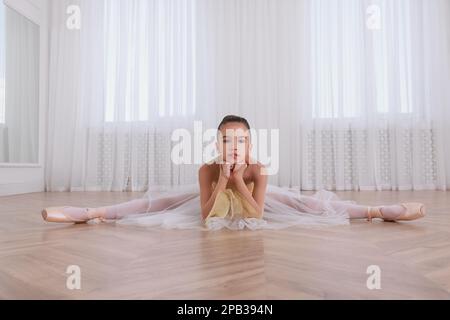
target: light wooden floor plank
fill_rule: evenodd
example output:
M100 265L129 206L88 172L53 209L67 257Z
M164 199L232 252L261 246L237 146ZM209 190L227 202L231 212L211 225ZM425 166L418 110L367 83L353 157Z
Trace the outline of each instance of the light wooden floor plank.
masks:
M37 193L0 198L0 299L278 299L450 299L450 193L440 191L384 192L337 192L342 199L353 199L359 203L374 205L412 201L426 203L429 215L424 219L409 223L386 223L378 221L371 224L363 220L352 221L351 225L311 229L297 227L276 231L232 231L206 232L186 230L167 230L117 226L112 223L93 225L48 224L41 219L40 210L49 206L70 205L92 207L114 204L140 197L142 193L75 192L71 193ZM81 269L81 290L66 289L66 267L77 264ZM366 286L368 265L378 265L381 269L381 290L369 290Z

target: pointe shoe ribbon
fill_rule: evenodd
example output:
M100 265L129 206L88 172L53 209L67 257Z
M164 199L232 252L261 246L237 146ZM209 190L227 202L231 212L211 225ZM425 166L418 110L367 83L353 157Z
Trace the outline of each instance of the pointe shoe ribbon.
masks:
M90 220L97 218L98 217L92 216L92 211L88 208L80 208L68 206L61 207L50 207L42 210L42 216L44 220L48 222L67 223L85 223ZM103 222L103 218L99 218L102 220Z
M398 217L394 219L389 219L385 218L381 210L383 207L382 205L380 208L374 207L368 207L368 222L372 222L373 218L380 218L386 221L392 222L399 221L409 221L416 220L422 218L426 215L425 206L423 203L412 202L410 203L401 203L400 205L406 209L405 212Z

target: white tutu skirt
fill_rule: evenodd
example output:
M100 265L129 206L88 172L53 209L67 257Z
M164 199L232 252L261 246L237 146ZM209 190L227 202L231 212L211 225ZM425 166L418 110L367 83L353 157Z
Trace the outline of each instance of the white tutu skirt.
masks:
M150 205L156 201L171 198L171 205L157 212L150 212L128 215L114 222L119 225L150 227L158 227L166 229L197 229L206 231L223 229L240 230L247 228L251 230L268 229L282 229L294 226L314 226L345 225L349 224L349 215L344 206L336 206L342 209L337 209L329 203L333 201L339 201L343 203L356 204L353 200L342 200L333 192L323 189L310 196L301 194L300 191L288 188L284 188L269 184L266 191L265 204L263 219L249 218L223 218L215 217L208 219L207 223L202 222L199 188L197 184L177 187L163 192L147 191L143 197L149 199Z

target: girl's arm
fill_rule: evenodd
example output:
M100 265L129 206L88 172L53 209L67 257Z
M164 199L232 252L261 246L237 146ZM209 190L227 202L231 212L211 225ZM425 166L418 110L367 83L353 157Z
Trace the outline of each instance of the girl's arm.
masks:
M256 214L249 213L249 218L255 218L262 219L264 211L264 206L267 183L268 179L266 174L262 174L265 167L261 166L256 174L254 187L253 194L249 191L242 177L244 169L240 170L233 176L237 189L248 202L256 211Z
M212 209L214 203L217 196L220 192L225 190L228 182L228 178L226 176L223 172L221 166L221 170L217 184L214 191L212 185L213 179L211 174L207 167L202 167L199 171L200 198L202 214L202 218L204 221Z

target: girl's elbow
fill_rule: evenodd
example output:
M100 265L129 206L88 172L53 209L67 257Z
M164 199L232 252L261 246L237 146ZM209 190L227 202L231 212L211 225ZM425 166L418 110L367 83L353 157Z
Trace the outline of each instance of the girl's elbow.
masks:
M264 203L262 206L258 211L258 219L262 219L264 215L265 207Z
M253 210L253 212L251 214L251 218L262 219L264 214L264 209L261 209L257 210Z
M205 210L202 209L201 214L203 222L208 216L210 214Z

